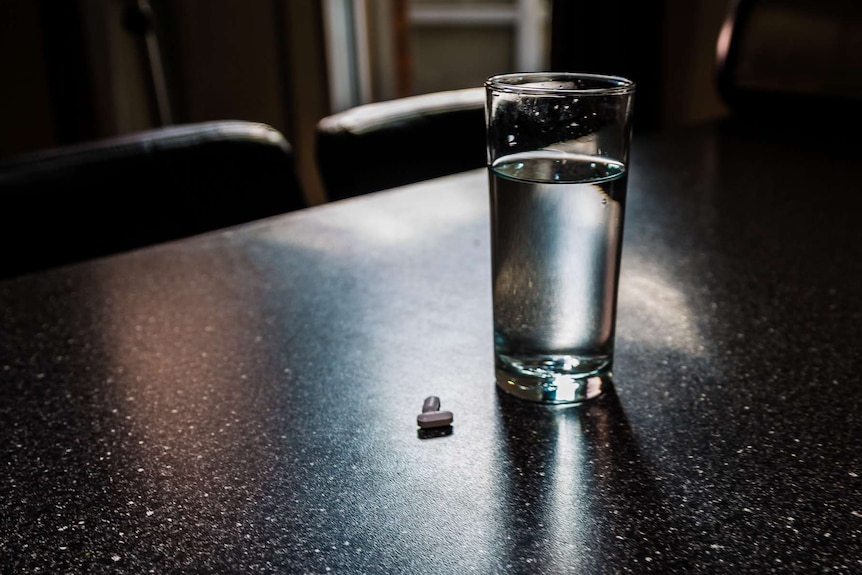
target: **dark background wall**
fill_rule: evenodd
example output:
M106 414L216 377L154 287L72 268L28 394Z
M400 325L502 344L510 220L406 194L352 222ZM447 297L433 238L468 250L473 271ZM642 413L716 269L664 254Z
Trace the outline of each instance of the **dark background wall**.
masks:
M286 134L297 152L300 174L312 204L325 201L313 161L313 127L329 110L320 0L150 0L157 14L166 74L175 122L193 122L217 119L241 119L268 123ZM145 68L143 43L123 25L126 0L2 0L0 8L0 158L53 146L144 129L157 123ZM553 68L629 75L639 82L637 119L644 130L699 121L725 113L714 86L714 51L718 32L727 7L726 0L602 0L554 0L552 62Z

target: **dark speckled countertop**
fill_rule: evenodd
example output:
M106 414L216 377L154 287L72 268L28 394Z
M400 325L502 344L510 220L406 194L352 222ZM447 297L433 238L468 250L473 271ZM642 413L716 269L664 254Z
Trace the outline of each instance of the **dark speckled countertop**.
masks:
M836 152L825 140L724 125L635 137L620 287L615 392L585 406L562 408L523 403L498 393L493 380L487 182L483 172L474 172L321 206L240 227L0 283L0 571L8 573L862 573L862 304L862 218L853 203L860 194L858 148ZM421 438L415 422L424 398L434 393L456 417L451 435Z

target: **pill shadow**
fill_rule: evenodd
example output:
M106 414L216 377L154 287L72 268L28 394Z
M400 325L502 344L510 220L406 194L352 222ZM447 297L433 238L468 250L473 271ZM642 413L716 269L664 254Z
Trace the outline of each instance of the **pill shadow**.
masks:
M432 428L421 428L417 430L417 437L421 440L450 436L452 435L454 430L452 425L445 425L447 426Z

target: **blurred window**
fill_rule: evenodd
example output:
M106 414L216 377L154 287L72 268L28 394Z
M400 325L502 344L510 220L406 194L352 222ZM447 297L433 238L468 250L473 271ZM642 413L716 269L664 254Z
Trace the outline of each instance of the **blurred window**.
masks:
M334 111L368 102L438 91L481 86L487 76L499 73L549 69L551 0L324 0L331 105Z

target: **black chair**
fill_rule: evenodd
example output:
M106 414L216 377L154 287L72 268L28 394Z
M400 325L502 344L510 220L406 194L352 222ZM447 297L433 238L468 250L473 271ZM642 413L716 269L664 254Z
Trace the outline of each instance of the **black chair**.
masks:
M300 209L308 206L295 170L293 151L283 135L268 125L241 121L218 121L159 128L125 136L32 153L0 161L0 277L6 278L48 268L164 242Z
M739 0L732 2L717 44L717 85L719 94L733 113L755 120L776 121L796 126L821 123L858 124L862 99L862 53L859 42L862 37L862 4L856 0Z
M329 200L336 200L485 166L486 161L484 101L484 87L425 94L358 106L322 119L316 126L316 149L318 168Z

